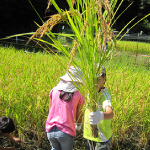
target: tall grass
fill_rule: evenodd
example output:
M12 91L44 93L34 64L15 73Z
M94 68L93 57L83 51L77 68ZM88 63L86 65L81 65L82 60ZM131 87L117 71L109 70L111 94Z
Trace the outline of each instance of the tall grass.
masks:
M17 51L13 48L5 49L7 48L1 48L0 55L1 56L0 63L0 73L1 71L0 78L0 100L1 106L0 104L1 115L11 116L16 121L17 127L19 130L19 135L21 138L21 134L25 131L37 130L41 134L41 131L44 131L44 126L48 113L48 104L49 100L48 95L50 89L56 84L59 79L58 76L62 75L64 70L48 55L44 54L27 54L22 51ZM40 138L42 135L39 135L39 141L41 143Z
M106 38L110 39L111 43L110 47L113 52L114 48L113 33L110 25L106 25L112 21L113 11L116 4L117 0L110 1L108 0L82 0L84 1L76 0L78 1L70 0L66 0L70 10L63 10L60 8L55 0L49 0L48 8L52 5L54 6L58 13L51 16L43 25L39 27L29 40L28 43L32 40L36 40L46 44L46 46L51 45L64 54L69 60L67 69L72 65L80 68L83 74L82 78L84 83L84 87L79 89L80 93L84 93L85 89L89 96L85 95L85 100L87 104L91 111L96 111L98 108L98 101L97 97L98 93L97 85L95 82L97 75L100 73L102 66L109 56L110 53L108 49L106 52L104 48L106 45ZM56 39L55 35L51 32L53 27L60 22L66 22L70 27L73 32L73 47L70 53L66 50L66 48ZM95 137L99 134L94 132L98 132L96 125L91 125L91 129ZM45 34L51 39L52 43L50 43L41 39ZM75 59L75 53L78 51L80 63ZM64 64L60 61L60 58L56 57L61 66ZM99 67L97 67L97 63L99 63Z
M12 47L8 48L4 47L1 47L0 52L0 104L1 116L5 115L9 116L14 120L16 125L19 130L19 134L22 139L23 137L23 133L26 137L28 133L33 132L37 132L38 136L39 144L41 144L43 139L43 134L45 131L44 127L48 112L49 96L48 98L49 91L59 82L59 77L65 73L65 69L58 65L59 63L53 60L53 57L44 53L32 53L28 54L21 50L16 50ZM134 58L130 58L124 55L118 55L113 59L105 64L107 72L107 80L106 85L110 90L112 95L113 101L113 110L115 114L112 124L113 134L113 145L115 148L118 143L118 150L120 146L119 141L124 141L128 139L132 144L137 137L141 145L139 146L143 147L149 141L150 127L150 81L149 83L150 72L149 68L146 67L138 62L140 64L130 63L134 62ZM66 60L64 56L60 55L66 63L66 68L68 60Z
M150 119L149 114L150 116L150 111L148 111L150 108L150 84L149 80L150 72L150 64L149 64L149 68L143 66L136 65L133 63L129 63L131 60L128 62L128 57L124 57L124 54L121 63L117 56L116 60L115 58L110 64L107 64L108 70L108 77L107 86L111 89L113 100L113 108L115 113L115 117L113 118L113 122L112 124L114 136L114 142L117 138L117 140L125 141L125 137L132 142L137 141L135 140L139 139L139 150L143 145L144 143L148 142L149 138L150 130ZM132 60L134 63L134 58Z
M122 51L131 52L135 54L139 54L150 55L150 44L148 43L135 41L130 42L132 41L119 41L115 42L117 43L117 50Z

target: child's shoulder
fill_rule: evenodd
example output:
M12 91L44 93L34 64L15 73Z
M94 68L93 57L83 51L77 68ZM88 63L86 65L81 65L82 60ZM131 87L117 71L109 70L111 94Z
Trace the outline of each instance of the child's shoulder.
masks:
M109 91L106 87L101 90L102 94L101 98L104 99L111 100L111 96L110 89Z
M106 87L105 87L100 91L104 94L105 92L106 94L109 93L110 95L110 90Z

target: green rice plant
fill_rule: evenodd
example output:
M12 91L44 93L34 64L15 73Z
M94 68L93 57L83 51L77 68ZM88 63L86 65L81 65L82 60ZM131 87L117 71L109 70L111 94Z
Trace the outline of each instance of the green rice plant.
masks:
M37 40L37 43L42 42L47 45L51 45L63 53L65 57L69 60L68 69L72 64L82 69L83 74L84 86L78 91L82 92L89 93L89 98L85 97L87 105L92 111L97 111L97 96L98 92L96 82L95 84L96 77L100 72L102 66L108 59L110 55L114 49L114 43L113 39L114 37L110 24L108 27L107 22L112 22L114 8L118 0L115 0L110 2L107 0L88 0L82 1L76 0L78 1L67 0L69 7L68 11L61 10L55 1L56 0L50 0L48 4L48 9L52 4L58 12L58 14L50 16L50 17L42 26L38 28L34 35L30 38L29 43L32 39ZM68 51L56 37L51 31L54 26L59 23L64 21L68 23L74 34L70 37L74 40L72 51L69 53ZM53 43L50 43L41 39L45 33ZM109 47L106 52L104 48L106 43L106 42L106 38L110 39ZM56 61L59 62L62 67L65 66L61 60L60 62L60 57L58 56ZM75 54L78 51L79 60L75 58ZM97 63L101 64L97 69ZM70 35L65 35L68 36Z
M150 84L149 79L150 73L149 69L143 66L137 66L132 63L128 63L128 58L124 54L121 62L118 58L121 56L118 56L115 58L111 60L112 61L106 64L108 68L108 82L106 83L110 90L112 94L113 102L113 107L115 116L114 116L112 124L115 145L116 145L118 141L124 141L128 138L132 143L136 138L141 143L141 147L146 143L147 143L149 139L150 129L150 116L149 118L150 113L149 108L150 110L150 91L149 93L150 88Z
M0 65L1 63L0 89L0 104L1 102L0 109L2 111L1 115L5 115L9 116L14 120L18 130L19 137L22 138L22 133L26 133L26 131L31 132L34 130L38 132L38 136L39 144L41 144L42 140L42 131L44 131L44 127L45 121L47 117L48 111L48 100L49 102L48 95L49 90L54 86L55 82L58 82L59 76L66 71L59 67L56 62L53 61L49 55L45 54L32 53L28 54L23 51L18 51L14 52L14 48L11 50L5 50L5 47L4 50L1 50L1 58ZM52 75L55 71L55 76ZM43 58L45 59L40 59Z
M148 43L141 42L135 41L130 42L132 41L116 41L117 45L116 43L117 47L117 50L122 51L131 52L135 54L137 54L150 55L150 44Z
M34 133L34 135L38 134L39 144L44 140L43 138L45 122L48 114L49 100L48 96L50 89L56 85L59 81L59 77L63 75L67 70L60 67L58 62L54 61L53 57L44 53L31 53L27 54L22 50L16 50L12 47L8 48L2 47L0 49L0 104L1 116L6 115L10 116L14 120L18 130L20 138L25 138L30 134ZM107 70L107 79L106 86L111 90L112 96L113 110L115 115L112 123L113 137L113 143L115 147L118 143L118 150L121 146L118 141L124 141L128 138L132 144L134 143L134 139L138 137L140 143L142 144L141 147L149 141L150 128L150 111L149 113L150 107L150 84L149 80L150 72L148 68L143 65L134 65L134 58L129 57L123 53L121 57L121 52L111 60L104 63ZM59 56L63 58L64 62L69 63L67 58L59 54ZM22 137L23 134L26 137Z
M78 1L67 0L68 4L70 8L68 11L60 9L54 0L50 0L48 4L53 4L58 12L58 14L52 16L40 27L36 31L29 41L34 40L43 48L52 52L50 56L53 59L52 64L55 59L57 67L50 71L56 72L56 70L64 70L72 64L78 67L80 67L83 73L84 87L78 90L81 92L86 91L86 93L89 93L89 99L85 96L86 101L88 105L87 106L93 111L97 110L97 86L95 83L96 76L100 73L102 65L106 63L111 53L114 49L114 44L112 30L109 25L107 27L107 21L112 22L113 10L117 1L118 0L114 0L110 2L110 4L108 0L82 0L84 1L76 0ZM8 71L3 76L2 81L2 85L5 85L6 91L1 91L2 103L2 107L8 105L12 107L6 108L5 113L10 114L10 112L15 113L17 112L16 119L20 129L30 128L28 130L34 129L35 124L38 131L38 135L39 143L41 143L42 136L40 127L43 126L43 120L48 116L43 113L48 111L48 107L42 107L42 104L48 103L41 98L44 96L43 92L45 88L38 86L44 84L47 77L51 81L50 77L47 74L43 75L46 71L44 70L45 66L44 62L37 63L41 60L39 55L36 56L31 54L27 57L20 52L20 54L15 65L15 68L9 68L9 62L6 67L10 71L11 69L14 75L16 70L19 75L19 83L18 78L14 79L12 84L9 84L7 80L11 80ZM73 39L73 48L70 54L68 51L57 38L56 34L51 32L52 28L57 24L64 21L72 28L73 34L62 34L62 36L69 37ZM50 46L52 46L64 54L60 57L57 53L54 53ZM106 38L109 38L111 41L109 47L106 52L104 48L106 44ZM124 73L122 77L125 80L121 81L120 79L120 84L126 84L125 77L129 74ZM41 38L46 34L52 42L45 41ZM21 96L17 100L13 100L13 103L11 103L14 95L20 95L21 92ZM7 88L14 87L12 86L18 87L9 93L8 94ZM133 104L133 110L129 114L134 114L136 108ZM46 57L44 61L46 64L51 60ZM124 94L124 92L118 93L118 88L116 95L120 96ZM126 96L129 98L133 98L129 92ZM32 117L30 124L25 121ZM79 58L74 57L77 51ZM25 65L21 63L25 59L26 63ZM41 45L41 42L45 44L46 48ZM97 63L101 64L97 70ZM124 90L129 89L130 85L127 86ZM122 111L117 107L120 115ZM122 126L126 129L125 122ZM124 118L121 118L121 121L124 122ZM37 67L33 67L35 63ZM118 126L120 129L120 125L118 122ZM40 72L37 71L40 67ZM55 82L59 79L57 78ZM52 80L53 78L51 74ZM120 103L122 102L120 99ZM130 120L130 116L128 120ZM33 62L29 61L32 60Z
M111 19L113 15L113 11L117 0L112 0L114 1L109 2L109 0L82 0L84 1L76 0L78 1L70 0L66 0L69 6L69 10L61 10L57 4L55 0L50 0L48 4L48 9L51 4L55 7L58 12L58 14L50 16L50 17L42 26L38 28L34 35L30 38L29 43L32 39L37 40L37 43L42 42L47 45L51 45L63 53L65 57L69 60L68 69L72 64L78 67L82 70L83 74L84 87L78 90L82 93L84 92L89 93L89 97L87 100L87 94L85 97L87 103L87 107L90 107L91 111L96 111L98 106L97 100L97 96L98 92L96 83L95 82L98 74L100 74L101 67L108 58L110 54L109 50L105 51L106 39L108 37L111 41L110 49L113 51L114 49L114 45L112 29L107 24L107 22L111 22ZM51 31L54 26L59 23L64 21L68 23L73 32L73 36L72 37L74 41L72 51L69 53L67 50ZM45 35L43 34L47 34L47 35L53 43L50 43L41 39ZM55 58L57 62L59 62L62 67L66 67L60 59L58 55ZM78 50L79 57L79 61L75 58L75 54ZM97 66L98 62L100 64L98 68Z

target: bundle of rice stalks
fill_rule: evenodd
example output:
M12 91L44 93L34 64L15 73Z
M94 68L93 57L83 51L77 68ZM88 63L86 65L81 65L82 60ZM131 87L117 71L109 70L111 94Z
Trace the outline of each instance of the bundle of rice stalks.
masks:
M48 8L53 4L59 14L52 15L35 33L30 39L29 41L33 39L39 40L46 34L51 39L53 43L48 43L56 48L60 51L70 60L68 64L68 69L70 65L74 65L82 69L83 74L83 78L84 84L83 88L78 90L82 93L88 93L88 99L86 95L85 96L87 107L90 107L91 111L96 111L98 106L97 97L98 92L97 88L97 84L95 82L98 74L100 73L102 65L107 61L110 55L110 49L112 52L114 48L113 33L111 27L112 18L113 14L113 10L118 0L112 0L110 3L109 0L67 0L69 6L69 10L61 10L56 3L55 0L49 0ZM73 47L70 55L64 46L59 42L55 36L51 31L54 26L59 23L64 21L68 24L74 33L72 37L74 41ZM105 50L106 39L109 39L111 43L109 49ZM79 61L76 59L74 59L76 51L79 53ZM97 69L97 63L100 63L99 67ZM59 61L62 66L61 61Z

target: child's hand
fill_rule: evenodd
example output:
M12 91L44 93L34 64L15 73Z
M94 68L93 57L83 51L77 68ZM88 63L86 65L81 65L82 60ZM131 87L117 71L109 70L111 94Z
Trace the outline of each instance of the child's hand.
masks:
M77 131L80 131L81 129L81 124L75 124L75 127Z
M23 141L21 139L13 137L13 141L17 143L23 143Z
M94 111L96 112L91 112L89 115L89 124L94 125L99 124L101 121L102 120L104 119L104 115L102 111Z

